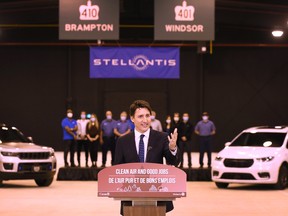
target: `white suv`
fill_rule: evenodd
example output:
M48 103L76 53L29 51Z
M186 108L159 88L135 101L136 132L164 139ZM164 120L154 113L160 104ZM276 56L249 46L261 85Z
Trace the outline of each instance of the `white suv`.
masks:
M255 127L244 130L231 142L225 144L226 147L218 153L212 164L211 174L213 180L218 188L227 188L230 183L241 183L264 184L274 184L276 189L284 189L287 187L288 179L288 126L276 126L274 127L262 126L260 127Z
M13 127L9 127L4 124L0 124L0 186L4 180L23 179L34 179L38 186L49 186L53 182L53 178L55 174L56 170L56 158L54 154L54 150L49 147L39 146L32 143L30 139L26 138L17 128Z

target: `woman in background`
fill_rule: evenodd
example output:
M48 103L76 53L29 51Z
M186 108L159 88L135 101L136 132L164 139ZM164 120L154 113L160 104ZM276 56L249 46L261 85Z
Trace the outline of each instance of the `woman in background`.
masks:
M91 116L89 123L87 125L86 131L87 137L89 142L90 156L92 163L92 167L97 167L98 151L99 142L100 132L99 123L96 114L92 113ZM86 167L88 167L88 164L86 164Z
M171 116L169 115L167 115L164 126L163 131L167 133L168 134L169 134L173 131L172 130L171 128L172 128L171 124L172 124Z

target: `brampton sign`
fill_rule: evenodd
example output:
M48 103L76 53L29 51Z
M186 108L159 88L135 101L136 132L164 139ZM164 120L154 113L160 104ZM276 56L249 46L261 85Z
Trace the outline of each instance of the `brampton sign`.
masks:
M59 0L59 39L93 40L100 39L111 39L115 40L119 39L119 0Z
M154 36L155 40L214 40L215 16L215 0L155 0L155 23Z
M175 79L179 79L179 48L156 48L134 47L121 47L117 48L113 47L90 47L90 78L152 78Z

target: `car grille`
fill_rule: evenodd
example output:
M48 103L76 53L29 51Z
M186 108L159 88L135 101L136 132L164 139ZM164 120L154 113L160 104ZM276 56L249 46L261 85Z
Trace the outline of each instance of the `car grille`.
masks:
M241 180L255 180L254 176L252 174L248 173L223 173L221 177L221 179L226 179Z
M252 166L254 162L253 159L225 159L224 161L224 165L227 167L232 167L243 168L247 168Z
M33 160L44 159L48 159L50 155L50 153L48 152L28 152L24 153L19 153L19 158L25 160Z
M18 172L36 172L35 169L35 167L38 167L37 172L50 171L52 170L52 163L20 163L18 166Z

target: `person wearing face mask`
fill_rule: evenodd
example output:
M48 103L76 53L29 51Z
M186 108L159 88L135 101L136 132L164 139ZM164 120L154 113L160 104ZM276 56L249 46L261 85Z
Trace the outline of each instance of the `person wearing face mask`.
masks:
M184 152L187 152L188 158L188 167L190 168L192 167L191 148L191 139L193 132L193 126L189 120L189 114L187 113L183 113L182 118L182 122L180 123L178 131L179 135L179 148L181 152L180 163L180 168L183 168L183 158Z
M112 118L112 112L108 110L107 112L106 110L106 119L105 119L101 122L100 129L101 127L100 134L100 143L102 146L102 166L100 167L104 168L106 165L107 158L107 154L110 149L111 153L111 165L114 165L115 145L115 138L114 129L116 125L116 121Z
M203 163L204 153L207 152L208 162L208 166L210 169L211 165L211 157L212 149L211 151L212 139L213 135L217 134L216 133L216 128L213 122L209 120L209 114L206 112L205 111L202 115L202 120L197 123L195 127L195 133L199 136L200 150L200 154L199 158L200 168L204 167L203 166Z
M87 124L89 121L90 120L86 119L86 113L85 111L81 111L80 115L80 119L77 120L77 124L78 128L77 133L77 155L78 167L82 166L81 165L81 151L83 146L85 153L86 167L88 167L88 158L89 150L87 140L86 132L86 128Z
M127 119L127 113L128 112L124 111L120 113L120 118L116 123L116 127L114 129L114 133L116 137L116 143L118 138L119 137L123 136L125 135L129 133L130 133L131 129L130 124Z
M165 126L163 131L167 133L168 134L169 134L173 131L171 129L172 127L172 123L171 116L169 115L167 115L165 122Z
M161 132L163 131L161 123L157 118L156 120L156 113L157 112L153 111L151 113L151 128L154 130Z
M68 167L69 165L68 160L67 162L68 154L70 151L70 159L71 167L75 167L74 159L75 147L76 142L77 138L77 131L78 129L76 120L73 119L73 111L70 109L68 109L66 113L67 117L62 120L61 125L63 130L63 134L64 154L64 159L65 167Z
M92 113L91 116L90 120L86 127L86 132L89 143L90 156L92 164L92 167L97 167L98 154L98 150L100 134L100 129L98 120L96 114ZM87 164L86 165L87 167Z

